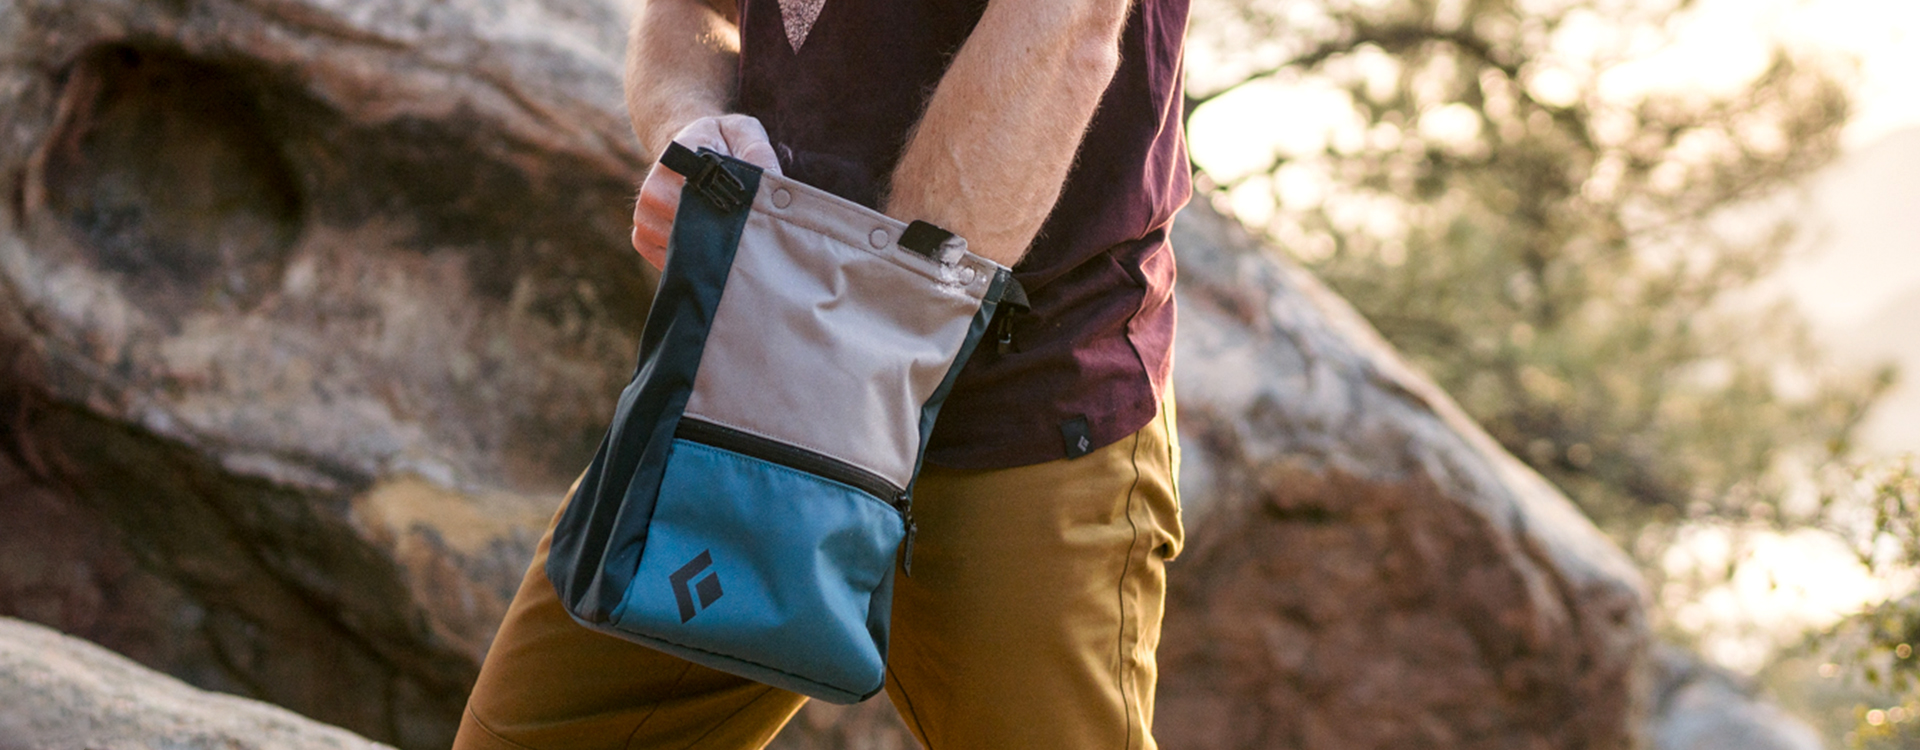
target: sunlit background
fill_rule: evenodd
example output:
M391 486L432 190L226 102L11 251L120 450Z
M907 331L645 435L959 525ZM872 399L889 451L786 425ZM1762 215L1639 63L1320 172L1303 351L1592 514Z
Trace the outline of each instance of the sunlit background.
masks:
M1790 299L1803 313L1823 353L1838 368L1892 360L1903 370L1900 383L1882 398L1859 432L1854 458L1871 461L1920 450L1920 282L1920 29L1920 3L1907 0L1700 0L1657 33L1621 27L1596 2L1594 10L1574 12L1553 34L1551 60L1535 60L1526 87L1535 98L1551 105L1573 104L1581 78L1594 77L1599 98L1627 103L1653 95L1738 97L1768 70L1776 44L1832 66L1854 94L1852 116L1841 132L1839 157L1753 210L1797 218L1801 230L1784 261L1747 296ZM1668 620L1714 662L1748 674L1760 670L1806 637L1868 606L1914 590L1910 575L1873 575L1835 535L1809 530L1776 533L1702 522L1682 529L1659 563L1677 584L1656 592ZM1312 158L1321 153L1349 153L1402 137L1399 129L1372 127L1354 111L1353 96L1391 86L1398 71L1389 55L1375 51L1345 60L1360 86L1341 85L1325 76L1280 76L1243 85L1199 107L1190 121L1193 157L1215 184L1233 186L1210 198L1253 226L1267 225L1279 206L1318 206L1335 187ZM1296 51L1261 48L1265 41L1253 35L1223 44L1196 43L1190 54L1190 87L1204 96ZM1441 144L1473 140L1482 122L1471 109L1455 104L1423 110L1408 132ZM1324 258L1326 249L1299 243L1287 249L1308 262ZM1195 21L1204 25L1208 6L1223 14L1238 6L1202 4ZM1391 225L1400 220L1389 210L1366 220ZM1290 20L1310 25L1317 19L1296 7ZM1591 59L1616 53L1616 62L1596 70ZM1730 211L1721 221L1738 222L1753 214ZM1454 3L1441 2L1435 16L1444 20ZM1817 493L1804 479L1792 492Z
M1700 749L1668 729L1706 726L1717 742L1744 727L1830 750L1920 749L1920 356L1920 0L1192 0L1186 110L1199 208L1181 219L1191 396L1188 475L1245 523L1191 521L1210 536L1173 579L1163 657L1161 715L1183 746L1380 746L1369 737L1456 737L1483 744L1576 744L1645 731L1651 747ZM639 336L650 280L626 248L637 152L621 114L619 51L635 0L0 0L0 173L19 178L0 188L0 299L0 347L0 611L103 645L202 688L241 693L410 749L444 747L553 501L599 444ZM811 745L894 721L883 700L866 709L808 708L792 746L910 746L904 726L873 744ZM1209 207L1229 214L1328 289L1255 258ZM1433 381L1452 404L1392 371L1375 378L1387 346ZM1496 444L1559 489L1586 522L1489 447ZM1343 391L1366 411L1345 422L1316 415ZM1345 315L1343 304L1368 318L1384 345ZM1261 396L1218 395L1271 378ZM1328 388L1296 386L1295 362ZM1642 675L1652 688L1644 702L1624 688ZM1338 357L1306 350L1328 334ZM1632 606L1636 570L1649 606Z

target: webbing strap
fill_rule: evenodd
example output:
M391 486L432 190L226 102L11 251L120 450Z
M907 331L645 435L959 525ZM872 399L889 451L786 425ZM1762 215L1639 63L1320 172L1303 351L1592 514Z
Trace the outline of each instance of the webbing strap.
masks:
M750 197L742 181L724 167L724 156L703 147L697 153L676 142L671 142L659 160L660 164L686 177L689 187L723 213L730 213L739 209Z
M698 154L677 142L670 142L665 151L659 158L660 164L686 177L695 177L704 167L706 162L700 158Z

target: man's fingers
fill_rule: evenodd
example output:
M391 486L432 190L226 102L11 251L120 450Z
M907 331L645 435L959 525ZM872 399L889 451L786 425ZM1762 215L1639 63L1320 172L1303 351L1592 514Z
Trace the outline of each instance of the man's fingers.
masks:
M664 218L651 212L641 212L637 211L635 215L634 227L639 236L650 244L664 246L671 231L672 223L671 215Z
M776 174L780 173L779 160L763 125L757 118L742 114L732 114L722 116L697 119L675 135L674 140L691 150L706 147L716 152L746 161Z
M656 242L649 236L642 236L646 233L637 224L632 233L632 243L635 249L645 261L652 265L657 269L663 269L666 261L666 250L664 242Z
M767 172L778 175L782 173L775 151L771 144L765 141L750 142L743 148L735 152L735 157L760 167Z
M778 158L762 123L756 118L746 115L734 114L716 118L717 132L726 141L728 154L775 174L781 174Z
M671 217L663 221L655 214L637 206L635 214L632 235L632 242L636 251L657 267L661 267L664 262L665 249L671 230Z
M665 248L677 208L680 192L685 180L679 175L656 164L650 170L636 199L633 215L632 245L643 257L657 268L663 267L665 260Z
M663 213L670 219L677 207L678 199L685 182L685 178L672 171L656 165L652 169L642 186L638 199L639 205L651 210Z
M657 181L650 181L642 190L637 199L635 211L635 222L637 226L653 227L664 233L671 224L677 211L680 189L676 186L669 189L661 187Z
M694 120L675 135L674 140L689 149L706 148L753 164L775 174L780 174L779 160L763 126L757 119L746 115L735 114ZM666 246L685 180L682 176L656 164L650 170L636 199L631 240L637 252L657 267L664 267Z

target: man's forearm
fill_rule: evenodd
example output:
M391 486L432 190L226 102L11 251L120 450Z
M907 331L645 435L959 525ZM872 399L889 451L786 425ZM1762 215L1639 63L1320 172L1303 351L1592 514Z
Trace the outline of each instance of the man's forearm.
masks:
M892 176L885 212L900 219L923 219L967 237L972 251L1011 267L1024 254L1057 199L1094 110L1119 65L1118 40L1128 12L1128 0L1084 0L1033 2L994 0L937 87Z
M634 133L651 155L657 156L680 129L697 118L723 115L731 103L739 44L735 23L706 0L646 0L635 18L629 40L625 81L626 101Z

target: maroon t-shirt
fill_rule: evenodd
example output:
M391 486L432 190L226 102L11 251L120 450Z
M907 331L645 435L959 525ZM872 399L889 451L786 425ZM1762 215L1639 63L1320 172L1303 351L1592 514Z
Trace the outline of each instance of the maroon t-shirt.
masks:
M1152 419L1169 381L1175 314L1173 299L1174 267L1166 229L1191 192L1182 126L1182 48L1188 0L1136 0L1121 41L1121 65L1104 95L1059 200L1015 274L1028 293L1033 309L1011 318L1012 346L998 347L999 320L965 366L941 412L926 457L931 464L963 468L1001 468L1081 455L1137 431ZM929 95L986 8L983 0L744 0L741 4L740 110L764 122L787 175L874 208Z

